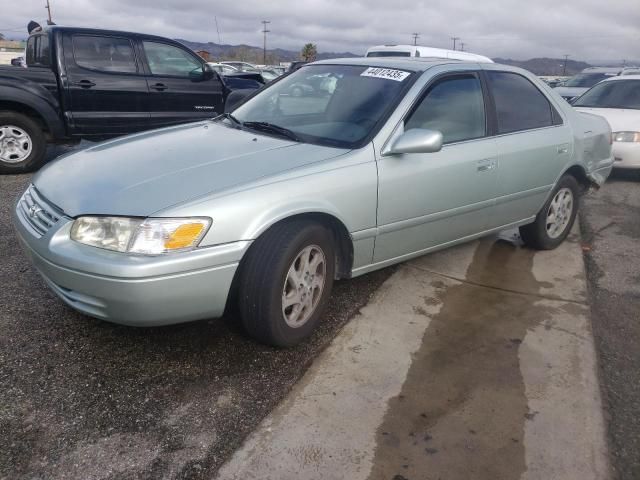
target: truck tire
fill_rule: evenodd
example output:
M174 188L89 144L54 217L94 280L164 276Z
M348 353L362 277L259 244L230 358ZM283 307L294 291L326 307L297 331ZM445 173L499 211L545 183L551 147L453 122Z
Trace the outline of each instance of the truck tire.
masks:
M30 172L40 167L44 161L46 152L47 142L41 126L35 121L24 114L8 111L0 111L0 174L10 174Z
M573 176L567 174L562 176L546 202L538 213L534 222L523 226L519 229L522 240L526 246L539 250L549 250L554 249L562 243L570 232L574 223L579 206L579 197L581 190L579 183Z
M277 224L255 241L243 262L240 279L238 301L243 326L251 336L261 342L272 346L283 347L293 346L309 336L319 323L331 293L335 270L335 253L333 237L329 230L317 222L302 219Z

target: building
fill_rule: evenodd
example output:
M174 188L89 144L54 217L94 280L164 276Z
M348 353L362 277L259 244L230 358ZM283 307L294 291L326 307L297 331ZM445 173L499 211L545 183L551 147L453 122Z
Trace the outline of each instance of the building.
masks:
M199 50L195 52L207 62L211 61L210 52L205 50Z

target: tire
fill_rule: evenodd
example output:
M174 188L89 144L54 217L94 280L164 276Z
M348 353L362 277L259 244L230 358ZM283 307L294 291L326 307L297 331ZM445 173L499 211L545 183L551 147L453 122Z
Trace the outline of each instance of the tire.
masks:
M241 267L238 301L243 327L250 336L267 345L285 347L296 345L311 334L319 322L325 310L332 289L335 270L335 251L332 233L321 224L308 220L298 220L277 224L255 241ZM315 269L304 270L304 258L318 263ZM289 302L297 302L283 308L285 295ZM302 273L301 277L294 276L298 271Z
M533 223L520 227L520 234L523 241L528 247L540 250L551 250L559 246L569 234L573 226L579 206L579 197L582 190L577 180L572 175L564 175L559 181L549 198L537 215Z
M46 139L41 126L31 118L23 114L9 111L0 111L0 173L4 174L21 173L29 172L38 169L44 162L47 145Z

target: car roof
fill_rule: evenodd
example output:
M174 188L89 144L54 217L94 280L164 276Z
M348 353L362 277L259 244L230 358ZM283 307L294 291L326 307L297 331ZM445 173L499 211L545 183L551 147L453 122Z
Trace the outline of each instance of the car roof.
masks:
M453 64L468 64L477 65L479 62L468 62L451 59L434 58L424 57L354 57L350 58L341 58L317 61L308 65L349 65L375 67L398 69L414 72L422 72L436 65Z
M614 81L636 80L640 80L640 74L632 74L634 75L630 75L616 76L610 77L603 80L599 83Z
M80 27L75 27L54 25L44 27L44 32L54 32L56 31L77 33L95 35L121 35L143 37L149 39L155 39L165 42L169 42L185 46L180 42L167 37L144 33L105 29L101 29Z

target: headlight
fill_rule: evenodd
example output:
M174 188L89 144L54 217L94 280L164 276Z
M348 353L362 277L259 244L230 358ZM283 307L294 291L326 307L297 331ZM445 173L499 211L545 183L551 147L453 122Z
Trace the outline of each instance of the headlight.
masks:
M71 230L71 239L84 244L100 248L121 252L154 255L172 252L189 250L198 246L211 224L211 219L205 218L158 218L140 219L121 217L87 217L79 217L74 223Z
M626 131L622 131L620 132L612 132L613 142L640 142L640 132Z

